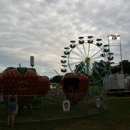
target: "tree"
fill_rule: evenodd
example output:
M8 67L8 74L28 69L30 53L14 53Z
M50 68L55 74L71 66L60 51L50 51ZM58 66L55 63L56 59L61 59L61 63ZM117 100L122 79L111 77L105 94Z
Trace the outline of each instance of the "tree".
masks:
M121 65L121 62L119 62L119 65L114 66L111 68L112 74L119 73L121 72L122 67L121 67L123 64L123 73L126 74L124 73L130 74L130 62L127 60L123 60Z
M59 75L58 75L54 76L54 77L50 79L50 83L51 82L61 83L61 80L63 76Z

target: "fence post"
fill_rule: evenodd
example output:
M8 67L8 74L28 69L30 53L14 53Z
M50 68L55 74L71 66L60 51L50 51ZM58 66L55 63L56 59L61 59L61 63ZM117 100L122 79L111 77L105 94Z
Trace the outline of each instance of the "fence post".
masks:
M43 125L44 119L44 109L43 111L44 105L44 96L41 96L41 125Z
M88 102L88 96L90 95L85 95L87 96L86 100L87 110L87 117L88 115L88 111L89 107Z

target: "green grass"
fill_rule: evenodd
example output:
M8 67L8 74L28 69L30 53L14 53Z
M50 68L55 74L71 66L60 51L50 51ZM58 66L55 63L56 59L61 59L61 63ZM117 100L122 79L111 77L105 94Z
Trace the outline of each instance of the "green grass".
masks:
M39 130L129 130L130 128L130 98L116 98L110 99L109 97L108 102L109 108L108 112L103 113L95 115L87 116L88 117L69 118L57 120L53 120L41 122L16 122L14 128L9 128L7 127L5 122L1 123L0 124L0 130Z
M90 93L98 93L102 92L102 86L89 86L88 91Z

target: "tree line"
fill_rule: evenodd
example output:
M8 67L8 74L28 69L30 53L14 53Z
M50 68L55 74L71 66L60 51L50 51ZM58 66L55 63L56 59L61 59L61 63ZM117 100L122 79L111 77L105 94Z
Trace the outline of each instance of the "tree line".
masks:
M130 74L130 61L128 60L123 60L121 64L121 62L119 62L119 65L113 66L111 68L111 72L112 74L119 73L119 75L122 71L122 65L123 67L123 73L126 74Z
M108 64L107 69L110 69L112 74L120 73L119 74L122 72L122 64L123 66L123 73L126 74L130 74L130 61L128 60L123 60L121 65L121 62L118 63L120 64L113 66L110 67L110 64ZM62 83L61 82L61 78L62 80L63 75L57 75L55 76L51 78L50 77L50 82ZM100 64L102 67L103 65L103 63L101 62L97 63ZM100 72L101 71L100 68L97 67L98 71Z

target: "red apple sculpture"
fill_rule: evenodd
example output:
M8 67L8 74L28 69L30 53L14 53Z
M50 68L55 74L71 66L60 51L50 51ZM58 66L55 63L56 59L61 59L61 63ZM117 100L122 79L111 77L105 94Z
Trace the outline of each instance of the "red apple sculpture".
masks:
M50 82L48 77L44 76L39 76L38 82L37 93L38 94L43 96L43 95L47 94L48 91L50 86Z
M66 98L70 100L72 102L74 102L81 101L85 95L88 91L88 88L89 80L87 76L83 74L78 75L78 74L73 73L69 73L63 76L61 82L63 90L64 93Z
M31 100L32 99L34 94L36 93L37 89L38 80L38 76L35 70L36 69L31 68L21 67L16 68L10 67L8 68L4 71L2 73L2 81L3 91L3 95L13 95L17 94L18 96L19 105L23 106L28 104ZM22 95L26 95L27 96L22 96ZM30 96L31 95L33 96Z
M0 94L2 91L2 75L0 73Z

